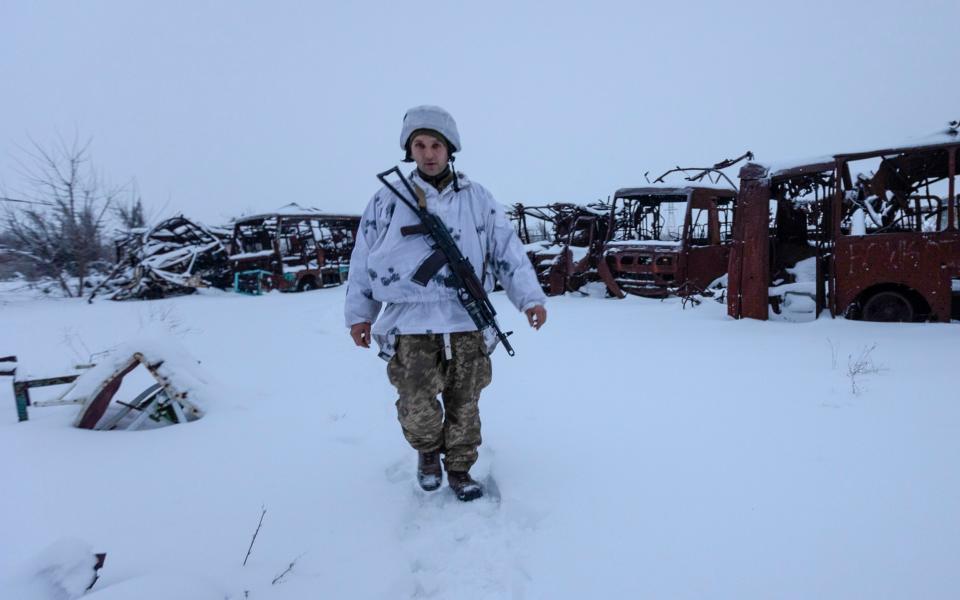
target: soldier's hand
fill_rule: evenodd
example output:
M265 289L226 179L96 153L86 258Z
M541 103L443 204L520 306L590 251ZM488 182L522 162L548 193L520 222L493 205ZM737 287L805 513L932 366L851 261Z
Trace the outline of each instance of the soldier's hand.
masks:
M352 325L350 328L350 335L357 346L365 348L370 348L371 330L371 322L362 322Z
M541 328L546 321L547 317L547 312L544 306L540 305L537 305L525 311L530 326L538 330Z

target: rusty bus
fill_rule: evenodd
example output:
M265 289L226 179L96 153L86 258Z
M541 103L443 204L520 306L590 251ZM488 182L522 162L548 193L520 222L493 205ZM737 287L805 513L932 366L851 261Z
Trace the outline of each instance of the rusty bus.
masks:
M960 241L957 222L956 170L960 139L955 122L945 131L913 143L866 151L843 153L799 164L779 165L748 164L740 170L741 188L737 207L729 269L728 313L735 318L767 319L770 313L795 306L816 316L826 309L831 315L875 321L945 321L960 317Z
M671 294L703 293L710 284L726 273L737 190L729 186L713 186L701 183L685 185L651 184L643 187L618 189L614 195L609 238L603 247L602 260L612 276L607 285L610 295L622 296L623 292L648 297L664 297Z
M272 213L244 217L235 223L230 258L234 271L234 288L239 292L258 293L275 289L282 291L303 291L340 284L346 281L350 259L360 219L357 215L328 214L294 205L290 205Z
M609 238L604 246L602 260L611 276L606 282L609 294L622 298L624 292L647 297L688 296L695 294L713 295L708 288L715 283L719 284L726 273L732 237L733 218L738 188L723 171L740 162L753 159L753 152L747 151L738 157L721 161L710 167L674 167L643 187L618 189L615 194L610 216ZM667 177L676 173L683 175L683 181L672 184L665 181Z

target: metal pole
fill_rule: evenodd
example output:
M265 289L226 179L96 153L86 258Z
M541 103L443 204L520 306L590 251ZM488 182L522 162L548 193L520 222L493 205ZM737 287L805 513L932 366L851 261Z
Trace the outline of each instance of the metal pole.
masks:
M955 146L948 149L948 223L947 230L952 231L956 229L956 205L955 189L956 159L957 147Z
M28 413L27 408L30 404L29 393L29 388L26 382L18 382L14 379L14 392L18 418L18 422L23 422L28 420Z

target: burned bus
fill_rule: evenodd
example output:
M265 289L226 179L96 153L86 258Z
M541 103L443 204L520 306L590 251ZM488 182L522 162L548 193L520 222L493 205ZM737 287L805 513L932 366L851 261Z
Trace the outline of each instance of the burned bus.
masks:
M705 292L708 286L726 273L732 234L733 214L737 192L732 186L692 183L688 185L649 184L643 187L618 189L615 194L611 213L610 236L604 246L602 260L612 277L607 284L610 295L622 296L624 292L647 297L663 297L673 294L685 295Z
M234 269L234 287L236 291L256 294L275 289L281 291L303 291L342 284L347 280L349 262L360 221L359 215L328 214L294 205L290 205L271 213L245 217L235 222L230 260Z
M599 259L608 236L609 218L609 208L601 201L584 206L570 203L557 203L539 206L514 205L508 213L533 265L541 286L548 295L560 295L568 291L577 291L584 283L604 277L603 266Z
M737 207L729 272L728 312L732 317L764 319L785 309L819 315L824 309L837 316L874 321L946 321L960 317L960 235L958 231L956 186L957 154L960 143L956 122L948 130L913 143L860 152L843 153L799 164L767 165L750 163L740 170L741 189Z

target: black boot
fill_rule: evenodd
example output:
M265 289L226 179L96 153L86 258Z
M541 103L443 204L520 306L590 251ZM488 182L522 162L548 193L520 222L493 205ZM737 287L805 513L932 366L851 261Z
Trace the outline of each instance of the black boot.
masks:
M421 488L427 491L434 491L440 487L442 480L442 474L439 450L427 452L420 452L418 462L418 481Z
M447 471L448 482L458 499L465 502L474 500L483 496L483 489L481 485L473 479L467 471Z

